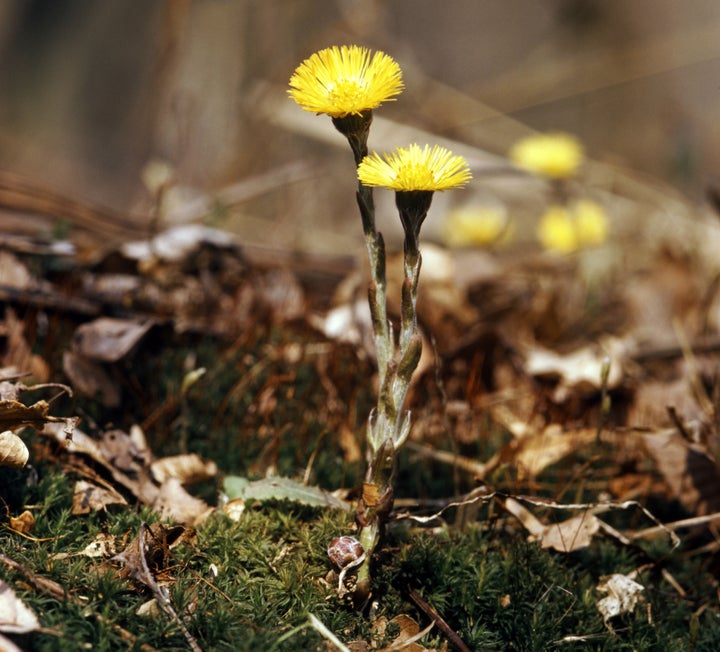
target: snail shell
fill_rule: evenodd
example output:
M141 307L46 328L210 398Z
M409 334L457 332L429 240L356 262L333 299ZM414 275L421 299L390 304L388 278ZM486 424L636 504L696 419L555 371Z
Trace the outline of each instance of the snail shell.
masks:
M358 540L351 536L344 535L333 539L328 546L327 553L333 565L339 570L351 568L357 565L364 559L365 553L364 549Z

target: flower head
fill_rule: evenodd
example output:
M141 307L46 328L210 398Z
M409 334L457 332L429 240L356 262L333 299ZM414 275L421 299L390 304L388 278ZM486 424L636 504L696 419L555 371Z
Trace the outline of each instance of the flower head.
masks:
M538 238L542 246L547 250L559 253L570 253L578 249L578 239L574 221L568 210L564 206L554 205L549 207L540 219L537 231Z
M357 115L376 108L386 101L391 101L403 88L401 68L391 57L381 52L371 53L367 48L356 46L334 46L317 52L301 63L290 78L288 95L305 110L316 113L325 113L334 118L341 118L350 115Z
M574 202L567 207L555 205L549 207L540 220L538 227L538 238L545 249L561 253L570 253L584 247L601 244L607 239L608 226L606 213L600 205L590 200L581 199Z
M517 165L531 172L553 179L559 179L574 176L583 160L583 152L581 144L574 136L560 132L531 135L517 142L510 151L510 158Z
M480 205L455 209L448 214L443 226L443 237L445 244L452 248L456 248L472 246L479 247L486 247L507 239L510 235L510 225L506 211L499 206L485 205Z
M429 191L429 192L440 191L462 186L472 178L468 165L463 157L454 155L447 149L436 145L432 147L426 145L422 149L415 143L406 148L399 148L394 152L381 156L375 152L363 159L358 168L358 178L365 186L382 186L400 192Z
M600 245L607 239L608 231L608 219L604 208L596 202L585 199L580 199L573 204L573 209L575 216L578 239L581 246Z

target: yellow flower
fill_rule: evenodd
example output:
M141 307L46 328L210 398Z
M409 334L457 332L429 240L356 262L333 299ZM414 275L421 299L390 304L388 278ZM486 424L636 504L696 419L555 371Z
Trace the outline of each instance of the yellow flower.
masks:
M335 118L358 114L376 108L386 101L391 101L403 88L401 68L391 57L381 52L371 53L367 48L356 46L334 46L317 52L300 64L290 79L289 96L305 110L316 113L325 113Z
M608 226L606 213L600 205L590 200L581 199L565 207L556 205L550 206L540 220L537 233L539 241L545 249L561 253L570 253L586 246L602 244L607 238Z
M543 247L548 250L560 253L570 253L574 251L578 248L578 239L575 224L569 212L565 207L554 205L548 208L541 218L538 227L537 235L540 242Z
M573 135L559 133L534 134L519 141L511 148L510 157L515 164L529 171L549 178L556 179L571 177L576 173L583 159L583 152L581 144Z
M375 152L363 159L358 168L358 179L366 186L382 186L400 192L429 191L429 192L440 191L462 186L472 178L468 165L463 157L454 155L447 149L436 145L432 147L426 145L422 149L415 143L406 148L399 148L394 152L381 156Z
M575 215L578 241L581 246L596 245L602 244L606 240L608 232L608 222L606 214L602 206L590 200L584 199L576 201L573 205L573 211Z
M448 246L453 248L471 246L484 247L495 243L509 235L507 213L499 207L493 206L475 206L456 209L449 213L443 226L443 239Z

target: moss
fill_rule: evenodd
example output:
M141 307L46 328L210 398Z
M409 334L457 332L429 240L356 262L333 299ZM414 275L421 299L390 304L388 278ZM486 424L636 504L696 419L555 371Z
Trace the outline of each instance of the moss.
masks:
M628 546L597 536L588 548L568 555L540 549L517 528L506 527L493 505L480 508L478 519L460 532L450 526L421 530L404 523L391 526L377 564L375 594L379 616L411 615L424 627L429 619L410 598L411 589L432 605L472 650L538 650L559 649L626 650L714 650L720 648L720 625L717 609L716 561L709 555L686 558L682 548L672 551L664 537ZM71 406L88 417L83 427L112 422L120 428L143 422L152 450L159 455L192 450L217 461L224 473L260 477L272 466L281 474L298 477L311 466L311 482L330 489L355 486L364 472L362 460L348 464L339 440L340 425L362 437L372 391L357 378L369 377L372 370L349 349L337 347L322 366L307 350L313 335L303 331L258 329L247 333L230 347L210 337L169 338L159 356L139 353L116 370L123 394L123 411L111 412L88 399ZM323 638L306 624L312 612L345 642L373 640L372 622L340 600L325 579L328 568L325 551L332 537L353 531L350 515L278 501L250 506L237 524L217 513L198 529L195 541L174 549L168 572L172 603L203 650L322 650ZM158 649L188 649L180 626L167 616L141 617L135 612L152 597L150 590L120 575L117 563L77 556L57 560L53 554L80 551L101 531L129 539L136 536L141 523L158 520L148 509L135 507L82 517L71 515L73 477L39 457L34 468L18 472L0 471L0 490L11 514L30 504L36 517L35 542L0 529L0 550L38 576L55 581L67 591L68 599L55 599L32 587L23 575L0 565L0 574L40 616L43 627L56 631L16 637L22 648L42 650L131 649L118 626L135 636L134 650L146 643ZM529 491L572 501L593 499L588 480L612 475L608 460L589 463L591 450L552 468ZM645 590L636 611L613 620L614 634L604 625L597 609L597 583L603 574L631 571L650 562L657 567L638 578ZM425 498L455 495L457 482L450 470L404 450L397 478L397 496ZM648 526L646 518L631 509L603 516L619 528ZM204 365L209 372L183 397L180 390L185 372ZM499 433L492 433L474 445L484 460L502 443ZM513 473L506 466L496 475L497 484L515 489ZM422 644L440 647L445 639L435 628ZM687 593L681 597L659 570L668 572ZM564 512L538 513L545 522L564 517ZM202 496L214 502L217 486L205 486ZM652 510L670 515L674 506L659 502ZM300 359L282 353L299 345Z

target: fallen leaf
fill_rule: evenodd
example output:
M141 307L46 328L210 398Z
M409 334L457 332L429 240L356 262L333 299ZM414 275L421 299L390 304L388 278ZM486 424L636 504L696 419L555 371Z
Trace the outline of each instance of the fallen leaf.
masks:
M222 510L232 521L237 522L239 521L246 508L244 500L240 498L236 498L229 501L223 505Z
M13 430L25 426L32 426L40 428L45 422L55 422L64 421L64 419L48 416L49 407L47 402L43 400L38 401L31 406L27 406L19 401L15 400L0 400L0 428L3 430Z
M599 531L601 524L600 520L592 514L586 511L559 523L545 525L518 501L508 497L505 501L505 507L511 514L517 518L528 531L533 539L538 540L543 548L552 548L561 552L570 552L589 546L593 536Z
M34 529L35 523L35 519L31 511L25 510L17 517L10 517L9 522L10 528L15 531L22 534L28 534Z
M176 478L168 478L161 486L157 497L151 506L153 510L157 511L162 518L189 525L198 525L203 521L215 510L202 500L192 496L185 490L181 482Z
M0 466L6 466L14 468L22 468L27 464L29 457L29 452L25 444L22 439L11 431L0 432Z
M104 558L111 557L117 554L117 538L113 535L101 532L80 552L68 553L58 553L52 555L52 559L64 559L79 556L83 556L91 558Z
M589 512L582 513L558 523L545 526L540 536L541 548L552 548L560 552L572 552L589 546L593 537L600 529L601 524L598 518Z
M154 325L154 321L149 319L142 321L102 317L82 325L76 330L73 340L73 350L79 355L91 360L106 362L114 362L126 356Z
M631 613L634 609L644 587L626 575L616 573L609 576L603 577L596 588L598 592L609 594L598 601L597 607L603 618L604 623L609 627L609 620L614 617L626 613Z
M162 483L171 478L175 478L185 485L206 481L216 476L218 470L216 462L204 459L198 455L193 453L166 457L156 460L150 466L152 474L157 482Z
M169 527L161 523L154 523L149 526L143 523L140 527L140 534L130 542L122 552L112 557L111 560L121 562L125 567L124 574L145 585L154 588L154 578L160 573L165 571L168 565L169 553L171 549L185 541L188 532L184 526ZM142 538L143 545L141 550L140 542ZM153 576L148 578L148 572Z
M519 479L534 478L545 468L557 462L574 451L589 445L596 440L597 433L596 429L591 428L563 431L561 426L557 424L551 424L540 433L523 437L516 445L513 441L509 446L516 446L514 461L517 466Z
M124 497L116 491L110 487L102 487L85 480L78 480L75 484L72 503L72 513L76 515L88 514L92 511L103 511L113 505L125 506L128 504Z
M646 449L653 459L675 497L692 513L702 515L720 511L720 481L718 477L718 465L702 445L688 442L674 427L660 431L644 434L642 438Z
M12 634L22 634L34 631L40 628L40 624L36 615L25 603L18 599L11 587L0 579L0 632Z
M65 351L62 360L63 370L76 392L83 396L97 399L106 407L119 407L121 400L120 391L117 382L113 381L108 373L102 365L72 351Z
M613 389L619 385L624 376L623 361L626 354L626 343L616 338L608 338L599 346L587 346L566 355L561 355L537 345L532 348L526 353L525 372L532 376L554 378L558 380L558 384L553 394L553 400L558 403L564 402L572 393L582 394L599 390L603 384L603 377L607 368L606 388Z

